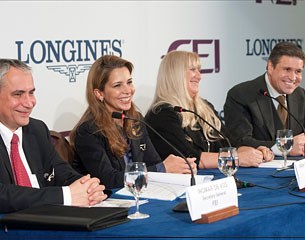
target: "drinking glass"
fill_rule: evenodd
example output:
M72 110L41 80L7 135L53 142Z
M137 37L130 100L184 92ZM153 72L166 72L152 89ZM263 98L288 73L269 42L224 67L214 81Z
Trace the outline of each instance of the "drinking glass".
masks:
M224 147L226 148L221 148L219 149L218 160L218 167L221 172L226 176L228 177L233 176L237 172L239 165L239 161L237 153L237 149L233 147Z
M135 199L136 203L136 212L128 216L128 218L133 219L142 219L147 218L150 216L148 214L144 214L139 212L139 201L140 195L145 188L146 190L147 184L147 180L148 180L146 164L143 162L131 162L133 163L128 163L126 166L124 178L124 182L125 186L133 195Z
M287 168L287 156L288 154L291 150L293 146L293 135L292 130L288 129L284 129L280 130L277 130L276 144L278 148L282 153L282 155L284 159L283 168Z

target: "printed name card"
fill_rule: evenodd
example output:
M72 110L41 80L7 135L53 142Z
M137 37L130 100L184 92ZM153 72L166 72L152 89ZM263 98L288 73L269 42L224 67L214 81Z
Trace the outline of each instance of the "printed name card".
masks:
M229 177L221 179L193 186L187 188L186 193L186 198L189 211L192 221L200 219L202 214L206 214L209 213L232 206L238 207L238 202L237 189L235 181L233 177Z
M305 188L305 159L304 159L294 162L294 169L298 185L299 189L301 189Z

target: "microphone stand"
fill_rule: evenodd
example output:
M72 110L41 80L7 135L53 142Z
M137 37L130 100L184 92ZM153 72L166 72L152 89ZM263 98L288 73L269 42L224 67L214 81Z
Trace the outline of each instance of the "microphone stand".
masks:
M277 99L269 95L268 92L262 89L260 89L259 92L261 94L264 96L265 96L276 101L281 105L289 115L290 116L294 119L301 128L303 132L304 133L305 133L305 129L304 127L296 118L287 108L285 105L284 105ZM289 117L288 120L289 122Z
M211 124L203 118L196 112L186 109L183 108L179 106L176 106L172 109L177 112L187 112L191 113L195 115L205 123L209 126L221 136L227 143L229 147L233 147L232 146L228 138L221 132L217 129ZM234 174L233 176L235 180L237 188L239 189L242 188L251 187L256 186L252 183L250 183L243 181L239 180Z
M205 123L209 126L221 136L227 143L229 147L232 147L230 142L228 138L227 137L222 134L224 133L222 133L211 124L203 118L197 113L193 111L185 109L181 107L177 106L175 106L174 109L174 111L181 112L187 112L191 113L195 115L199 118Z
M188 166L191 172L191 176L190 185L192 186L196 185L195 180L194 173L192 168L189 162L185 156L180 151L164 138L161 134L157 132L154 128L144 121L140 119L135 119L118 112L113 112L112 114L112 118L125 120L123 119L138 121L142 123L150 129L167 144L171 147L184 159ZM185 201L176 205L173 209L173 211L180 212L188 212L188 209L187 204Z

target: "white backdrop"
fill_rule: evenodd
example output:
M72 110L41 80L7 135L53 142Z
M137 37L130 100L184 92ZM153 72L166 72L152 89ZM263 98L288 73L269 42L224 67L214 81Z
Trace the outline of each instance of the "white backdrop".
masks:
M304 24L305 1L297 0L246 0L226 1L83 1L53 1L48 2L24 1L0 1L1 38L0 58L18 58L27 62L33 68L36 88L37 105L31 116L44 120L50 128L59 131L71 130L86 108L85 89L88 67L102 54L114 54L134 62L135 70L133 76L136 89L135 102L144 114L149 106L153 96L157 72L161 57L166 53L174 42L184 42L177 49L196 51L207 56L201 58L202 70L211 72L203 74L199 94L213 103L217 110L222 110L228 89L240 82L252 79L264 72L266 64L264 58L269 55L269 50L279 41L286 40L295 41L304 48L305 29ZM198 49L194 48L199 41ZM219 43L219 50L215 52Z

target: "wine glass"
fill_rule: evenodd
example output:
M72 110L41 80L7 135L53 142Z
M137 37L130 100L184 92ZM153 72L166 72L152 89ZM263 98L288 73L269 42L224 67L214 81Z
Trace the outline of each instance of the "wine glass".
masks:
M132 193L135 199L136 203L136 212L128 216L128 218L133 219L142 219L147 218L150 216L148 214L144 214L139 212L139 201L140 195L145 188L146 190L147 184L147 180L148 180L146 164L143 162L131 162L126 165L124 180L125 187Z
M226 176L228 177L233 176L237 172L239 165L239 161L237 153L237 149L233 147L224 147L226 148L221 148L219 149L218 160L218 167L221 172Z
M280 129L282 130L277 130L276 144L278 148L282 153L284 159L283 168L287 168L287 156L288 154L291 150L293 146L293 135L292 130L288 129Z

